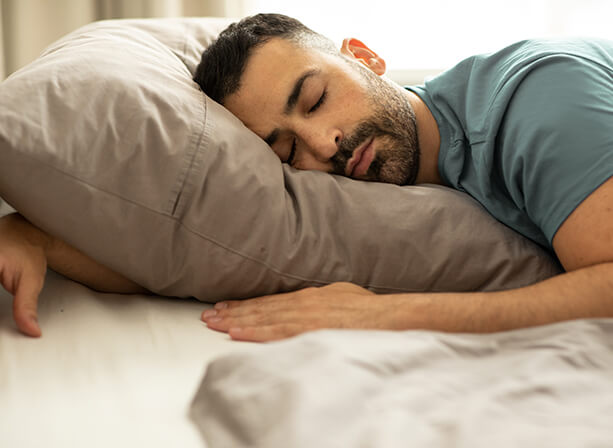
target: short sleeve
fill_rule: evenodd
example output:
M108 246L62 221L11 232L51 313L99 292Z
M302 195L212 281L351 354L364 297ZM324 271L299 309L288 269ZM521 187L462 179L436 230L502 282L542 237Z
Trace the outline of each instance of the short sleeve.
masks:
M577 206L613 174L613 71L603 63L589 58L567 54L548 55L518 86L505 113L498 137L500 143L499 162L508 192L517 206L539 227L550 246L558 229Z

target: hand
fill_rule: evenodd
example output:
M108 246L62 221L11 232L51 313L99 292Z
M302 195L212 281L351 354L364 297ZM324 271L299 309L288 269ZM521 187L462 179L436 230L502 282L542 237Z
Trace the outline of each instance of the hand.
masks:
M45 235L17 214L13 214L0 218L0 284L14 297L13 304L13 315L18 328L24 334L34 337L40 337L42 333L38 324L37 315L37 309L38 297L43 286L47 267L45 248L47 241Z
M351 283L336 283L320 288L308 288L294 292L268 296L246 300L218 302L213 309L203 311L202 320L212 329L229 333L232 339L261 342L287 338L307 331L326 328L383 329L398 329L394 316L396 309L394 305L394 296L380 296Z

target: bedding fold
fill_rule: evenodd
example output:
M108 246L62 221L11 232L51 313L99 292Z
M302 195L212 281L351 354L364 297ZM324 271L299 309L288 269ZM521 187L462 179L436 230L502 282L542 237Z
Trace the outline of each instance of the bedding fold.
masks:
M613 319L573 321L535 328L484 335L439 333L428 331L387 332L330 330L315 332L282 342L269 344L251 352L224 356L211 363L192 404L192 417L210 446L261 447L467 447L610 447L613 442Z

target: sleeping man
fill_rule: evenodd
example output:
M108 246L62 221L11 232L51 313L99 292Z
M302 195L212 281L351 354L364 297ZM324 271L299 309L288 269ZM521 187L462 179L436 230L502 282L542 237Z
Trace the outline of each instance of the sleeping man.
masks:
M445 185L473 195L495 218L554 253L567 272L524 288L486 293L422 293L377 295L354 284L342 283L242 301L223 301L201 315L210 328L229 333L233 339L257 341L276 340L318 328L423 329L459 332L492 332L587 317L613 317L613 66L613 42L595 41L524 41L490 55L471 57L423 86L404 89L384 79L385 61L357 39L345 39L339 52L330 41L287 16L257 15L230 26L203 54L195 79L206 94L226 107L270 145L280 159L298 169L319 170L363 180L408 185L430 183ZM20 331L32 336L41 335L36 319L36 307L47 264L59 272L101 291L144 292L143 288L100 265L74 249L36 229L17 214L0 219L0 281L14 296L14 316Z

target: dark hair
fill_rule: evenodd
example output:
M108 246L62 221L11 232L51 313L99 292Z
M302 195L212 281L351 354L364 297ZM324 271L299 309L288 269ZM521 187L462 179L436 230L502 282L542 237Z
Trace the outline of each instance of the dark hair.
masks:
M205 94L217 102L222 103L226 97L239 89L240 81L248 60L253 50L275 37L287 39L300 45L318 48L326 52L336 52L334 45L329 39L315 32L297 20L281 14L258 14L243 19L228 26L218 37L203 53L195 74L194 79L199 85Z

